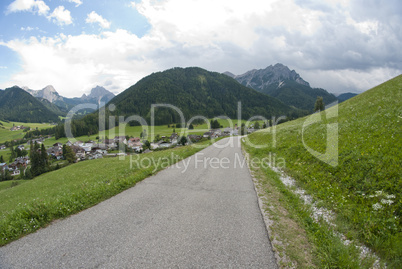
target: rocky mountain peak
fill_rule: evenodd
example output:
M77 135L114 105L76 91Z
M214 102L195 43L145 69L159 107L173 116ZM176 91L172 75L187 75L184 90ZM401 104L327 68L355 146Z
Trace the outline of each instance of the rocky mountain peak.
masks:
M115 95L109 91L105 89L106 88L99 86L95 86L97 87L92 88L89 95L83 94L81 98L81 99L86 100L92 100L96 102L100 101L100 100L106 103L112 99Z
M309 83L302 79L298 73L297 74L295 70L291 70L286 66L280 63L276 63L278 64L268 66L264 69L254 69L247 72L241 75L236 75L234 78L242 84L260 91L269 86L274 86L279 88L283 86L285 81L294 81L302 85L309 86Z

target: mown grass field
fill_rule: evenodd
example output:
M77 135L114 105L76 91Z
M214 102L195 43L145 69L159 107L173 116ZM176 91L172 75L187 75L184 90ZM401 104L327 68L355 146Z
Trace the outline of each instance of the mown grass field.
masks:
M16 126L20 126L22 125L30 127L33 129L44 129L54 127L54 126L49 124L43 123L28 123L14 122L10 122L0 121L0 144L5 142L6 141L11 141L17 139L22 139L26 133L21 130L19 131L11 131L9 130L13 127L13 123Z
M0 245L3 245L45 226L55 219L63 218L92 206L121 192L133 186L143 179L180 160L188 157L201 150L202 146L206 147L212 143L210 140L197 144L197 147L187 146L161 151L138 155L134 155L134 162L130 161L130 156L126 156L125 161L118 158L107 158L76 163L61 169L41 175L31 180L25 181L17 186L11 187L12 182L1 182L0 187ZM142 159L155 160L157 164L147 161L141 161ZM136 164L143 164L142 168Z
M314 250L315 264L319 267L335 267L342 268L347 265L348 257L352 268L370 266L352 262L359 258L354 251L340 245L333 233L325 233L324 230L334 230L345 235L347 239L362 243L371 249L391 268L402 268L402 228L401 224L402 204L402 149L402 75L334 107L314 116L322 120L305 126L308 117L285 123L277 126L275 136L272 128L263 130L250 135L249 139L253 144L265 146L265 148L256 148L244 142L245 149L252 157L263 158L273 154L276 160L283 158L286 163L285 172L296 180L297 184L304 189L318 201L320 205L336 213L335 227L327 227L323 230L313 224L311 217L305 215L302 204L294 203L294 198L268 170L260 169L260 179L263 185L271 185L282 196L283 206L290 212L293 219L306 231L306 235ZM330 140L327 147L327 124L337 124L338 132L338 165L335 159L327 163L313 156L307 149L308 148L324 154L327 149L335 150L335 140ZM266 189L266 196L269 201L270 190ZM325 116L339 114L331 118ZM341 259L341 253L347 256Z

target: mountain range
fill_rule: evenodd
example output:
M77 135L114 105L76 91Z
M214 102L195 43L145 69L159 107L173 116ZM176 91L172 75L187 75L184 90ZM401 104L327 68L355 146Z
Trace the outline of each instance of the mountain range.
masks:
M77 105L85 103L89 103L98 105L100 101L106 104L106 103L110 101L115 95L101 86L97 86L91 90L89 95L84 94L80 97L69 98L61 96L59 94L54 88L54 87L50 85L40 90L33 90L26 87L22 88L33 96L39 99L45 99L51 103L59 107L60 111L66 113L72 108ZM43 105L48 105L45 101Z
M22 121L35 119L40 122L56 119L57 116L66 116L67 112L74 106L85 103L97 104L101 102L105 104L110 102L114 104L116 109L112 114L122 116L139 115L147 120L150 120L150 108L152 104L158 104L162 103L175 105L181 109L187 119L197 115L202 115L209 118L222 115L237 119L237 102L241 100L243 118L259 115L269 118L273 116L286 115L292 118L312 112L317 96L323 97L325 104L329 104L337 100L335 96L323 89L311 87L295 70L291 70L285 65L279 63L260 70L254 69L240 75L235 75L229 72L222 74L195 67L187 68L174 68L161 72L154 73L142 79L135 84L116 96L99 85L92 89L89 95L84 94L80 97L68 98L62 96L50 85L40 90L32 90L27 87L23 88L36 102L19 91L12 97L21 96L21 99L16 106L0 105L0 118L5 120ZM178 121L178 115L171 109L159 109L155 123L158 124L173 123ZM34 104L37 111L42 112L46 111L47 117L40 118L39 114L32 117L20 114L22 107L29 108ZM21 88L13 87L1 92L2 98L6 98L12 92ZM94 110L80 111L80 115L86 115ZM348 94L338 96L342 98L349 98L354 96ZM18 114L13 110L19 106Z
M315 102L318 96L323 97L324 103L329 104L336 101L337 99L334 95L321 88L312 88L309 83L304 80L295 70L291 70L283 64L278 63L273 66L271 65L264 69L253 69L241 75L235 75L229 72L225 72L224 74L233 78L239 82L240 84L276 98L288 105L311 112L313 111Z
M106 103L110 101L114 96L114 94L99 86L92 89L89 95L84 95L79 98L68 98L58 95L60 94L50 85L40 90L33 90L26 87L21 88L17 86L12 87L4 90L0 90L0 119L5 120L23 122L55 122L59 121L59 116L65 117L70 109L77 105L86 103L99 104L100 101ZM93 112L93 110L86 109L85 111L80 111L80 115L84 115Z
M244 86L238 83L233 79L225 75L196 67L191 67L187 68L175 68L160 72L154 73L142 79L110 101L116 106L115 114L120 115L138 115L148 118L151 104L171 104L177 106L183 113L186 119L199 115L210 118L222 115L232 118L237 118L237 104L241 100L243 118L247 119L253 116L261 115L267 118L274 116L288 115L292 113L296 114L301 111L290 107L277 99ZM156 121L162 124L178 122L178 115L171 109L157 115Z
M179 108L187 124L192 119L196 120L192 123L202 122L209 119L220 116L237 119L239 112L242 119L249 119L255 116L262 116L268 119L285 115L289 118L294 118L305 115L305 111L288 106L281 101L275 98L242 85L232 78L220 73L212 72L196 67L174 68L161 72L154 73L142 79L112 99L106 107L106 120L110 119L110 116L122 116L126 119L133 118L129 125L139 125L138 116L142 118L149 124L161 125L181 122L180 114L171 107L155 107L154 122L151 122L151 108L153 104L166 104ZM98 133L98 118L97 113L93 113L73 122L72 130L75 130L74 136ZM56 137L61 137L62 129L58 128ZM241 109L238 110L238 102L241 102ZM113 111L108 110L113 103ZM106 123L106 128L110 127L110 123Z
M56 122L59 120L58 115L51 111L39 100L28 93L22 89L16 86L4 90L0 90L0 119L5 120L23 122Z

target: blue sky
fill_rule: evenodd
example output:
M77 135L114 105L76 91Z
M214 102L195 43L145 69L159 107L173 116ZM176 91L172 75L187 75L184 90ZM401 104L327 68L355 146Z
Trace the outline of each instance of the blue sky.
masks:
M255 0L242 1L234 0L121 0L115 1L97 0L2 0L0 6L0 90L15 85L38 90L52 84L61 95L69 97L80 96L96 85L101 85L115 93L119 93L150 73L178 66L197 66L219 72L229 71L235 74L241 74L251 69L262 68L280 62L295 70L314 87L321 87L335 93L350 91L361 92L402 73L402 2L397 0L380 1L346 0L269 0L265 1Z

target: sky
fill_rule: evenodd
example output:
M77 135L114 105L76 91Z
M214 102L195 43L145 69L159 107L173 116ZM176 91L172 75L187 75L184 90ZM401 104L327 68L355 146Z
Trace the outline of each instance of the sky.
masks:
M211 71L222 72L228 71L238 75L253 69L262 69L280 62L294 70L313 87L323 88L333 93L352 92L363 92L402 73L402 0L281 0L122 0L2 0L0 4L0 90L16 85L36 90L52 85L64 97L79 97L97 85L102 86L116 94L123 91L147 75L175 67L197 66Z

